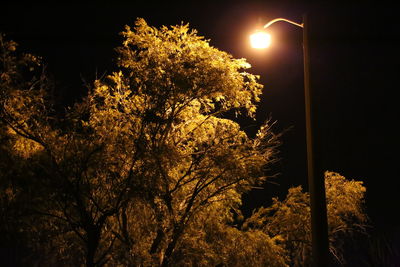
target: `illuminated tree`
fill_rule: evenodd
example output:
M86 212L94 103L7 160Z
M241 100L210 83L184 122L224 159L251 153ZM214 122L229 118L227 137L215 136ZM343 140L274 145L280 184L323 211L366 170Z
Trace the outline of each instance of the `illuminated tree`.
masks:
M276 198L273 199L273 203L270 207L258 209L243 225L243 229L260 229L270 236L275 238L279 237L283 241L284 247L290 259L290 266L306 266L310 264L311 256L311 221L310 214L309 193L303 192L301 187L295 187L289 189L288 195L284 201L280 201ZM360 181L349 180L337 173L327 171L325 174L325 181L327 205L328 227L328 231L330 247L330 252L340 264L344 262L343 254L341 250L344 244L345 237L350 236L356 232L365 232L367 218L364 212L364 195L366 190Z
M120 70L109 77L109 82L97 82L90 98L91 105L90 118L87 123L97 134L96 140L100 140L107 144L108 154L117 156L108 160L123 161L117 170L129 176L129 190L141 192L137 197L142 198L153 218L154 230L147 238L147 242L142 244L149 255L163 266L170 265L174 253L180 246L182 237L190 226L200 215L218 206L222 217L233 208L239 208L241 194L264 181L264 172L266 165L274 160L274 150L278 142L268 125L264 126L254 140L248 138L236 122L219 117L222 113L232 109L246 112L249 116L253 116L262 86L256 82L256 77L243 71L250 66L242 59L234 59L228 54L212 47L186 25L158 29L150 27L144 21L139 19L133 32L128 26L123 34L125 40L122 47L118 48ZM130 226L128 222L120 232L133 232L126 228ZM136 240L124 238L126 245Z
M24 265L41 259L42 251L38 251L45 247L46 242L43 237L50 233L43 231L47 222L42 221L40 216L32 213L32 208L40 203L38 196L43 192L40 187L35 188L34 184L36 180L35 169L31 169L32 165L27 163L27 158L39 147L38 143L26 137L21 131L18 135L11 126L19 125L19 129L26 129L32 121L28 121L28 113L36 117L44 107L43 102L46 84L46 78L40 66L40 59L29 54L16 55L17 44L12 41L8 41L0 34L0 144L0 230L1 242L0 247L5 250L1 255L17 255L13 258L3 257L4 264L17 261ZM31 102L23 109L20 102L21 98ZM45 199L45 193L41 196Z
M212 47L186 25L158 29L150 27L142 20L138 19L134 32L127 27L123 46L118 49L120 70L109 76L107 81L96 81L94 87L85 100L68 110L65 118L55 123L51 121L45 101L45 91L35 87L24 89L12 87L2 99L2 117L6 123L9 134L14 141L14 152L27 159L41 171L40 181L48 191L48 204L36 208L36 212L62 222L72 241L63 240L63 250L79 258L84 256L88 266L100 265L110 260L112 248L119 246L135 253L130 257L135 261L159 262L163 266L170 265L172 257L188 227L201 214L218 206L223 215L233 208L240 208L240 194L265 181L264 172L266 165L274 160L274 149L278 142L267 125L261 129L256 139L249 139L236 122L218 116L232 109L253 116L262 86L256 82L257 77L243 71L250 66L242 59L234 59L228 54ZM147 216L141 213L143 224L138 224L133 220L138 206L146 210ZM146 232L146 237L134 235L141 231ZM78 243L83 243L82 249L76 248Z

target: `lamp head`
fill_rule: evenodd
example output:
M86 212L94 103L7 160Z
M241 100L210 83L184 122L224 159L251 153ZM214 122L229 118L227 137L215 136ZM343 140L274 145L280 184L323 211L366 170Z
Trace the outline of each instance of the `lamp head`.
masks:
M263 49L269 47L269 46L271 42L271 35L263 31L259 30L260 31L257 31L251 35L250 36L251 47L258 49Z

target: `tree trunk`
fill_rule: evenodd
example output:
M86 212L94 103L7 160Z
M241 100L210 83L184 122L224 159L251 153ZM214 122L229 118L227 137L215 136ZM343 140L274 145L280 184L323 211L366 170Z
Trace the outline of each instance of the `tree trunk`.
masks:
M183 231L183 226L178 226L174 229L171 242L169 243L164 255L163 261L162 262L161 267L168 267L170 266L170 262L173 251L174 250L178 240L180 237Z
M95 255L98 248L100 237L100 230L97 226L92 226L88 229L87 234L87 245L86 262L86 266L89 267L93 267L96 265L95 262Z
M151 253L149 254L153 254L157 252L160 244L164 237L164 232L160 229L158 229L156 237L153 242L149 252Z

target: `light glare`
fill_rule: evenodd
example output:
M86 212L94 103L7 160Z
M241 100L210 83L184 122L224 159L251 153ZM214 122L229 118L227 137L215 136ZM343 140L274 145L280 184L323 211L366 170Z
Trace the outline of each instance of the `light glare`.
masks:
M266 48L270 45L271 41L271 37L270 34L267 33L262 31L258 31L250 36L250 39L251 45L253 48L260 49Z

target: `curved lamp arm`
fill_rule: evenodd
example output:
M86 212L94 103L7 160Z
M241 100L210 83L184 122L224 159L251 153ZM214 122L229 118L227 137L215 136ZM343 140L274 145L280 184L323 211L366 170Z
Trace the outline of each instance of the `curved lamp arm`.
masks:
M302 28L304 27L304 24L302 23L300 24L284 18L278 18L274 19L269 22L262 27L265 29L267 28L276 22L280 21L284 21L291 24L299 27Z

